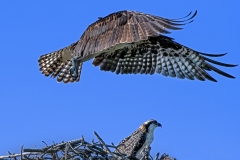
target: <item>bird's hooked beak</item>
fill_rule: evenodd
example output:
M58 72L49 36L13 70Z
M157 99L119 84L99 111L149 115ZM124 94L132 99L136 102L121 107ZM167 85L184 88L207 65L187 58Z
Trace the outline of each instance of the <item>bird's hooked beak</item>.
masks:
M158 127L162 127L163 126L159 123L158 122Z

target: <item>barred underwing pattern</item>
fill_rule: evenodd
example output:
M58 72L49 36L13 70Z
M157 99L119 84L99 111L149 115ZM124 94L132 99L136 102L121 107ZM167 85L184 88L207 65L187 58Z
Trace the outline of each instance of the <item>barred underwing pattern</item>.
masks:
M217 55L212 55L198 52L191 49L176 42L171 38L164 36L159 36L157 37L151 37L146 41L140 44L133 48L126 48L121 51L116 52L106 57L104 55L100 55L96 58L102 57L102 62L97 64L100 65L100 70L107 71L115 72L117 74L152 74L156 73L161 74L164 76L175 77L182 79L186 78L192 80L197 79L203 81L206 79L217 82L216 80L205 71L208 70L212 70L226 77L230 78L234 78L234 77L214 67L207 62L210 62L221 66L230 67L237 66L235 65L225 64L220 62L214 61L205 57L204 55L209 56L222 56L225 54Z

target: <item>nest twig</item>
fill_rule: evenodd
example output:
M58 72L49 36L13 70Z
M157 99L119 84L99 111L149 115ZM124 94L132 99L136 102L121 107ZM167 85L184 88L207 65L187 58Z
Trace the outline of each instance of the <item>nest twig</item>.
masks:
M125 154L121 153L117 150L117 152L112 152L111 149L116 151L116 147L112 142L112 146L105 143L99 135L95 132L94 133L97 138L100 142L100 143L92 141L92 143L85 141L83 137L79 139L60 143L49 146L43 141L46 145L47 146L41 149L33 148L25 148L22 146L19 154L13 154L9 152L8 151L8 155L4 156L0 156L0 160L130 160ZM176 160L175 158L171 158L166 154L160 155L158 152L154 159L150 154L151 147L149 146L143 150L141 154L143 155L141 159L142 160Z

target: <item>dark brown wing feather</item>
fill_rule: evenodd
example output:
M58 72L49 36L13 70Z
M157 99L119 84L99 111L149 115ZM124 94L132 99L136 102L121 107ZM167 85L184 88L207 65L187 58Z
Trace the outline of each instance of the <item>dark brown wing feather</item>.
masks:
M166 29L178 30L182 28L177 27L185 24L192 22L192 18L196 15L196 11L190 18L183 20L168 19L152 15L139 12L132 11L128 11L124 10L126 11L121 11L113 13L105 17L100 19L88 27L81 37L73 53L74 56L87 56L87 55L99 52L112 46L114 46L120 43L131 43L139 41L148 39L148 37L157 36L162 33L171 33Z
M117 152L117 150L123 154L124 154L128 156L135 156L137 152L138 151L141 149L144 144L146 140L146 132L144 132L140 129L139 129L134 132L134 133L123 140L118 144L117 148L118 149L113 152Z
M176 42L172 39L168 37L164 36L159 36L157 37L151 37L142 44L131 50L127 49L116 51L112 56L102 57L105 54L97 56L92 63L96 66L100 65L100 69L104 71L108 71L115 72L118 74L154 74L155 72L161 74L165 76L176 77L182 79L186 78L192 80L197 79L203 81L206 79L216 82L216 80L205 71L214 71L217 73L229 78L236 78L231 75L222 71L208 63L209 62L218 65L228 67L234 67L238 65L227 64L215 61L204 56L214 56L214 54L201 53L193 50ZM215 56L218 57L226 54L216 54Z

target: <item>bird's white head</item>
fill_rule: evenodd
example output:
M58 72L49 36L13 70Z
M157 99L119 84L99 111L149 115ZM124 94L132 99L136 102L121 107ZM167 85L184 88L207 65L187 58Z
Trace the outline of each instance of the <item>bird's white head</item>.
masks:
M146 131L147 132L153 132L154 131L156 127L162 127L162 125L155 120L153 119L151 119L143 123L140 127L141 129Z

